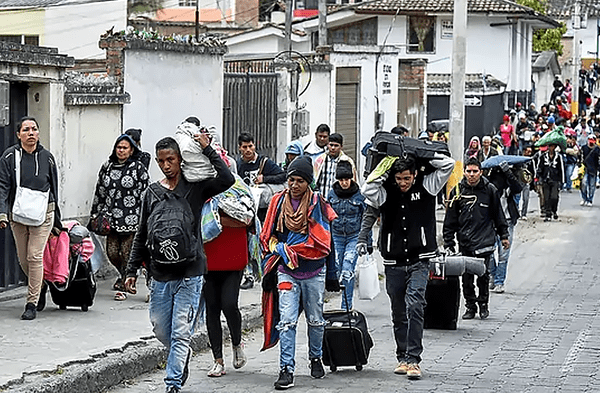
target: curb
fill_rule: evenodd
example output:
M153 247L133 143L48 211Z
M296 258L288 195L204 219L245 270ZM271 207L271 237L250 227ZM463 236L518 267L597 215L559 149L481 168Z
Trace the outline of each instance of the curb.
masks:
M0 387L0 392L31 393L69 393L76 392L99 393L126 380L135 378L142 374L151 372L164 365L167 355L164 346L156 340L153 335L128 343L122 347L108 350L100 354L92 355L86 359L75 360L59 365L53 370L45 370L28 373L24 373L22 377L11 381ZM239 307L242 315L242 330L249 330L262 326L261 305L256 303ZM194 353L209 350L207 334L203 332L194 334L191 344ZM228 332L225 326L224 333L228 336Z

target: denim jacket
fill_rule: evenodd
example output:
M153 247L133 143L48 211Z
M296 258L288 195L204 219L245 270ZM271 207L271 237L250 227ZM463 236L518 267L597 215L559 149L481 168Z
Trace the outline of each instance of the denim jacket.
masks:
M334 186L329 193L328 200L329 203L338 215L337 219L333 220L332 225L332 231L334 235L343 235L347 236L352 235L356 235L360 232L362 217L366 207L365 199L358 188L355 193L349 197L345 198L340 197L336 191L337 187Z

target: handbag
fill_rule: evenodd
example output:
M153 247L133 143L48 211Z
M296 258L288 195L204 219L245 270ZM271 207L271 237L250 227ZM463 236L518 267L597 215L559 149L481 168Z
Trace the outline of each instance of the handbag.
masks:
M110 218L106 212L100 212L95 216L91 218L88 224L87 228L91 231L95 233L100 236L107 236L110 232Z
M358 287L359 291L359 298L362 299L372 300L379 294L380 290L379 280L377 266L375 259L370 255L366 255L368 256L362 257L358 267L359 269L359 283Z
M268 207L273 196L277 193L282 191L286 188L284 184L269 184L264 183L260 184L253 184L252 186L253 188L252 193L258 208L268 208ZM262 174L267 158L263 157L260 164L257 176Z
M16 148L15 153L16 191L15 198L12 210L12 221L29 226L39 226L43 224L46 218L50 190L44 191L34 190L20 186L21 170L21 151Z

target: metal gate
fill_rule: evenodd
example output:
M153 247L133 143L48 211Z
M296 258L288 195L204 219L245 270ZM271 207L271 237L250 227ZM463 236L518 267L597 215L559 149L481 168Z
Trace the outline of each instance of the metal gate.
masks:
M0 292L15 286L24 284L27 280L20 268L16 254L13 236L10 227L0 231ZM19 119L27 114L27 91L28 87L26 83L11 82L9 85L8 103L9 109L9 124L3 127L0 123L0 130L2 133L2 138L0 138L0 153L10 146L16 143L15 126Z
M233 157L238 155L238 146L237 139L240 133L247 132L254 136L258 152L275 160L277 153L277 74L272 72L258 73L247 72L243 73L224 73L223 132L223 144Z
M348 155L357 163L357 146L358 114L360 76L361 67L340 67L336 69L336 111L335 118L336 124L335 131L343 136L343 151Z

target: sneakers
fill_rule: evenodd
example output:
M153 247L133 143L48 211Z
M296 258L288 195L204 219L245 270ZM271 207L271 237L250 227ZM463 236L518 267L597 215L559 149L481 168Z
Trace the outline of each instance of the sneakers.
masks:
M474 319L476 314L476 311L473 309L467 309L465 313L463 314L462 319L468 320L469 319Z
M311 371L311 377L317 379L323 378L325 376L325 372L320 358L315 358L311 359L310 367Z
M284 390L290 388L294 386L294 380L293 373L289 371L287 367L285 367L280 371L278 380L274 383L275 389L278 390Z
M558 219L558 217L557 213L554 213L553 215L553 219L556 220Z
M236 346L232 346L233 350L233 367L236 369L242 368L247 362L247 359L245 354L243 350L243 345L241 342L240 345Z
M218 363L220 362L215 361L211 370L206 374L210 377L221 377L221 376L226 374L225 368L224 364Z
M481 305L480 308L480 317L481 319L485 319L488 318L489 314L489 310L487 305Z
M490 290L494 290L495 289L495 285L493 281L490 281L489 284L489 288ZM492 278L491 276L490 278Z
M524 221L527 221L528 220L527 216L523 215L522 217L521 215L521 219Z
M588 203L584 200L581 200L580 202L580 206L586 206L587 204Z
M21 319L24 320L32 320L36 318L36 305L33 303L27 303L25 308L25 312L22 314Z
M422 375L422 373L420 367L417 363L410 363L408 366L406 374L409 379L420 379Z
M168 393L179 393L181 392L180 388L179 388L175 386L167 386L165 392Z
M406 375L407 373L408 367L408 363L405 361L400 361L394 370L394 373L397 374L402 375Z
M587 202L586 205L588 207L592 207L593 206L592 202Z
M505 291L504 285L500 284L501 285L497 285L494 290L495 293L504 293Z
M240 289L242 289L244 290L253 288L254 284L254 279L250 276L246 276L244 282L240 285Z

